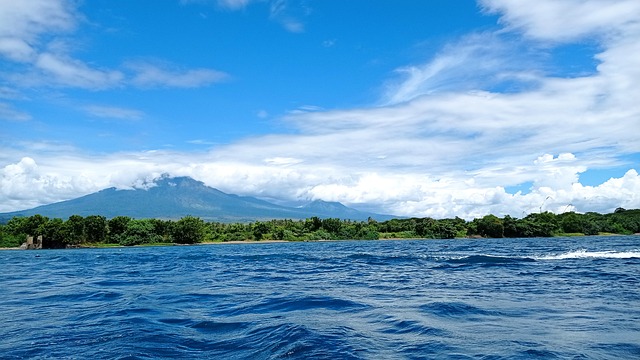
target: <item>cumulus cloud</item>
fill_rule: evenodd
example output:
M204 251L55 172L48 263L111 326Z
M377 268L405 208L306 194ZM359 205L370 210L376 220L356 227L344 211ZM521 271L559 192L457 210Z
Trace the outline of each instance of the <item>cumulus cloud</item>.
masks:
M109 187L128 188L140 187L167 172L176 176L191 176L226 192L295 201L320 199L342 202L353 206L374 205L376 211L406 216L427 216L439 218L459 216L469 219L489 213L519 217L532 212L543 211L563 212L568 210L609 212L620 206L627 208L640 208L640 175L633 168L620 178L613 178L598 186L585 186L575 181L580 170L571 154L564 154L554 157L546 154L531 162L531 170L537 169L536 177L546 181L534 183L529 193L510 194L501 186L477 183L475 177L462 174L438 178L421 173L387 173L379 171L359 172L330 165L308 164L293 158L265 158L258 164L232 160L226 152L183 153L162 151L134 152L91 157L67 156L63 158L42 156L41 162L26 158L4 167L0 173L2 204L0 211L8 211L66 199ZM549 164L565 162L559 168Z
M60 173L49 173L43 172L32 158L28 157L24 157L18 163L6 165L0 172L0 195L3 201L0 207L0 211L7 211L31 207L52 202L58 201L85 193L92 189L91 185L92 181L85 177L81 176L65 176Z

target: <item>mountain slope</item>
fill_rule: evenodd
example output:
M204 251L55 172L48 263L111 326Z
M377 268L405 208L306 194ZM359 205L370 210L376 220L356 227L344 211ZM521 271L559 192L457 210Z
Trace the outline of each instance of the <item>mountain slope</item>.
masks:
M121 190L110 188L75 199L10 213L0 214L0 218L8 219L14 216L28 216L39 214L49 217L66 218L72 215L100 215L110 218L121 215L139 218L177 219L187 215L197 216L206 220L228 222L240 222L271 219L302 219L315 216L323 218L332 217L356 220L365 220L370 217L379 220L385 220L393 217L354 210L339 203L316 201L299 208L282 206L251 197L243 197L225 193L188 177L163 177L158 179L147 189Z

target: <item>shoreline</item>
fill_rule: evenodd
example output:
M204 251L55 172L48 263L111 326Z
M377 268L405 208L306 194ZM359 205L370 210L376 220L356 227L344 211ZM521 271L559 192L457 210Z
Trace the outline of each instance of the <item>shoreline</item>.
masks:
M330 242L356 240L359 241L390 241L413 240L473 240L480 240L488 238L474 237L461 237L463 238L443 239L419 238L391 238L369 239L348 239L332 240L328 239L322 240L305 240L301 241L291 240L242 240L211 242L206 242L191 244L163 243L146 244L127 246L116 244L109 244L106 246L95 245L79 246L59 249L61 250L82 249L96 249L119 248L153 247L162 246L207 246L214 245L237 244L261 244L284 243L309 242ZM610 234L588 235L572 235L566 234L553 237L565 237L569 238L599 236L640 236L640 232L633 234ZM28 250L20 247L0 247L0 251ZM53 250L51 249L30 249L33 250ZM505 240L510 238L501 238Z

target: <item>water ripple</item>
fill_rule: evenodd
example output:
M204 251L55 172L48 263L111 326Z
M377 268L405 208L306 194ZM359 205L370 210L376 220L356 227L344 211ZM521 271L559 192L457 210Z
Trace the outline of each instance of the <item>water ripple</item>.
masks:
M29 251L0 251L3 274L0 278L0 355L2 359L51 358L139 359L208 358L243 359L519 359L540 358L545 359L640 358L640 347L637 336L640 332L640 260L637 256L640 236L548 239L373 241L354 241L210 246Z

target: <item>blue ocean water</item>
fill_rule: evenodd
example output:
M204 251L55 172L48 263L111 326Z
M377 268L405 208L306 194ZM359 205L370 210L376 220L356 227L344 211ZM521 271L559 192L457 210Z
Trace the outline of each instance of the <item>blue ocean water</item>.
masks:
M0 359L54 358L59 359L155 359L159 358L294 359L640 359L640 236L609 237L451 240L351 241L28 251L0 251Z

